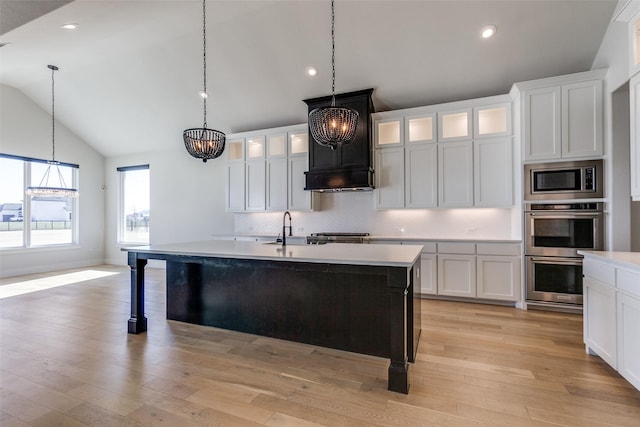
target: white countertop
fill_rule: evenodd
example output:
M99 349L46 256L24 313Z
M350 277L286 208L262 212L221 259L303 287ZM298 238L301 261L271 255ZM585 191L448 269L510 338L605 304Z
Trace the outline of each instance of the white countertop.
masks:
M578 254L604 262L606 262L635 270L640 271L640 252L627 252L605 251L586 251L579 250Z
M488 238L452 238L428 236L402 235L371 235L364 238L365 241L373 241L377 242L381 241L406 242L430 242L458 242L481 243L521 243L522 239L506 239L502 238L498 239ZM272 239L274 240L280 235L271 234L249 233L233 233L231 234L218 234L213 236L214 239L252 238L264 240ZM293 239L301 241L306 238L306 235L298 235L286 238Z
M419 258L423 247L422 245L369 245L342 243L331 243L323 245L288 245L284 248L279 244L275 244L247 241L225 240L211 240L194 242L144 246L122 248L123 251L156 254L162 254L247 259L340 264L359 265L394 266L409 267Z
M389 241L418 242L422 241L435 242L457 242L480 243L521 243L522 239L502 239L480 238L441 238L430 236L431 237L423 236L425 237L417 236L398 236L392 235L388 236L380 235L371 235L366 239L373 241Z

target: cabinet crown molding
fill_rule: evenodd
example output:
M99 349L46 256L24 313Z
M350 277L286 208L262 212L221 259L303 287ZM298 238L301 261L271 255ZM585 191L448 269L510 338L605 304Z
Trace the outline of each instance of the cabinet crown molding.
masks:
M608 71L608 69L600 69L598 70L594 70L577 73L558 76L515 83L512 87L521 92L532 89L578 82L605 78Z

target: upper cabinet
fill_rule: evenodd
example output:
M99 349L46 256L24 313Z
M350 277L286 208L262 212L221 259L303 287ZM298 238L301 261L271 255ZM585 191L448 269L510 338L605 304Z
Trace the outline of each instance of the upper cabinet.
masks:
M604 155L603 141L603 71L599 70L594 72L589 72L529 82L519 83L515 85L521 92L522 130L522 138L524 142L524 161L590 158Z
M474 132L473 134L476 139L480 138L502 136L512 136L511 111L511 102L503 103L473 108L474 119L473 122Z
M312 193L304 190L305 180L304 172L308 169L308 131L306 123L300 125L254 131L232 135L228 139L227 145L226 210L232 212L255 212L293 210L312 210Z
M439 112L438 115L438 142L448 141L463 140L470 139L472 134L472 109L470 108L455 111Z
M376 204L377 209L453 207L498 207L513 206L513 176L511 98L506 95L423 107L372 114L375 152Z

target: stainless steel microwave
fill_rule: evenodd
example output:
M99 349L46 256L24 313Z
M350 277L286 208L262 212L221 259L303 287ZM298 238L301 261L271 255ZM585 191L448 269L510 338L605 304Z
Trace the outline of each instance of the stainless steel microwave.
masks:
M545 200L578 199L603 198L603 160L593 160L535 164L525 164L524 169L525 184L524 195L525 200L532 200L536 201Z

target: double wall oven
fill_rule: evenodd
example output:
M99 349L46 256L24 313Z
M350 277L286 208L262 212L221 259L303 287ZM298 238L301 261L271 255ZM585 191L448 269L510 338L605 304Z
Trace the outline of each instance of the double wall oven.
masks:
M604 246L603 232L604 228L604 203L590 200L603 198L602 160L555 163L535 165L525 165L525 194L524 231L527 295L527 301L547 303L562 303L578 308L582 303L582 256L578 255L577 250L602 250Z
M582 304L582 257L577 254L577 250L601 250L603 246L602 232L603 228L603 214L602 203L572 203L568 204L531 204L525 212L525 253L527 277L527 300L575 304Z

